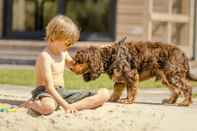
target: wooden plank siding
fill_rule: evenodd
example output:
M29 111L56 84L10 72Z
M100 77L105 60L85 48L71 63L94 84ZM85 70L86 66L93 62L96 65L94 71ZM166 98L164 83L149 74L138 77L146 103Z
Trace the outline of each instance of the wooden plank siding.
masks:
M145 5L145 0L118 0L117 7L117 26L116 24L117 31L117 36L118 40L119 38L124 36L128 36L128 39L137 40L143 40L144 32L144 25L145 9L144 11ZM167 6L167 2L163 0L155 0L154 5L156 5L154 9L155 11L162 12L166 12L166 10L168 10Z
M0 38L2 35L2 28L3 20L2 22L3 18L3 2L4 1L0 0Z
M153 18L158 22L153 22L151 26L149 27L153 28L152 40L155 41L160 41L167 42L171 41L176 44L183 50L184 50L189 57L192 57L192 32L193 19L192 8L187 0L174 0L177 3L173 4L173 9L169 9L168 4L173 1L171 0L153 0L153 13L154 11L152 18ZM146 4L147 0L118 0L117 5L117 11L116 34L116 38L119 39L122 37L127 36L129 40L147 40L146 27L148 23L146 23L147 16L148 9L147 11ZM171 18L168 13L169 11L173 13ZM166 21L166 19L169 19L170 23L169 25ZM181 16L178 14L182 14L187 16ZM163 13L163 15L157 14L159 13ZM181 10L177 7L182 7ZM175 24L179 25L180 26L175 26ZM172 37L168 37L170 34ZM188 23L186 24L183 23Z
M118 0L117 7L117 21L116 30L118 40L121 37L127 36L129 40L130 39L139 40L142 38L143 34L143 19L144 12L143 10L144 0Z

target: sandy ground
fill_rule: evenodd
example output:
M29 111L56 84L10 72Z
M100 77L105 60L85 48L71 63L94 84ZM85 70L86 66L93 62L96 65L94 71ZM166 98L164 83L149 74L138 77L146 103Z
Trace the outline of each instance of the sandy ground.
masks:
M155 89L143 90L141 89L138 96L135 104L128 105L113 103L107 103L101 107L94 110L86 110L72 114L66 114L63 110L59 110L50 115L46 116L41 116L37 115L33 112L23 108L19 109L15 112L0 112L0 131L84 131L82 130L91 131L197 131L197 100L194 98L194 104L190 107L180 107L169 105L161 105L160 103L162 99L169 95L168 90L164 89ZM13 104L17 104L29 97L30 88L11 88L7 86L0 88L0 102L7 102Z

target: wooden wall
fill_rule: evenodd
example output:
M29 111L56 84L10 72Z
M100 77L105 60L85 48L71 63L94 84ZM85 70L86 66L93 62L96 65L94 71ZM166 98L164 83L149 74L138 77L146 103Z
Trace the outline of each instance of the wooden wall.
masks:
M3 15L3 0L0 0L0 38L2 34L2 29L3 17L2 19Z
M143 39L144 31L144 18L146 13L145 6L145 0L118 0L117 7L117 38L118 38L122 37L126 35L130 38L128 39L141 40ZM155 11L160 12L165 12L167 9L168 11L167 2L169 0L155 0L154 5L156 5L154 9Z
M117 27L116 25L117 31L117 38L119 38L125 35L129 36L130 39L143 39L144 27L144 18L146 17L145 2L147 0L118 0L117 7ZM155 12L164 13L168 11L168 1L170 0L154 0L154 7L153 9ZM161 26L160 30L162 31L158 31L159 36L164 35L164 25L163 28ZM187 12L183 10L182 12L188 13ZM155 26L157 26L157 23L155 23ZM185 6L187 5L183 5L181 6ZM184 1L186 0L181 0Z
M147 15L146 2L148 1L144 0L118 0L117 5L117 16L116 35L118 40L122 37L126 36L131 40L145 40L147 39L146 35L146 23L145 25ZM191 33L193 26L192 28L192 24L193 20L190 12L191 8L188 1L193 1L191 0L173 0L180 4L175 4L173 7L172 12L178 14L183 14L188 15L190 16L189 20L190 20L189 24L177 24L173 23L172 30L172 43L177 44L180 48L186 52L189 57L192 57L193 48L192 37L192 33ZM163 22L164 23L154 22L153 23L153 30L154 34L153 35L152 40L157 41L161 41L166 42L168 41L167 34L167 23ZM168 2L172 0L154 0L154 6L153 11L159 13L167 13L169 9L168 6ZM177 8L180 7L181 11Z
M117 5L117 21L116 30L118 40L119 38L124 36L128 36L128 39L132 39L137 40L142 39L143 35L143 22L144 8L143 10L144 4L144 0L118 0Z

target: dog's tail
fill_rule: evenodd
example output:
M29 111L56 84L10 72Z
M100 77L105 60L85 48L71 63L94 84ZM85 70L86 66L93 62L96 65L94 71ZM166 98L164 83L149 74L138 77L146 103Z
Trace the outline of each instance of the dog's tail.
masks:
M197 81L197 68L190 70L188 74L188 78L191 80Z
M116 44L120 46L120 45L124 44L127 38L126 36L124 37L118 41L114 43Z
M189 67L188 78L191 80L197 81L197 68L192 68L189 62Z

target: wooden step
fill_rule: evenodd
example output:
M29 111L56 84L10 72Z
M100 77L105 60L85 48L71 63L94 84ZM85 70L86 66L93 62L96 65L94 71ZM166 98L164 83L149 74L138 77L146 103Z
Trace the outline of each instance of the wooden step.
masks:
M34 41L16 40L0 40L0 64L10 64L29 65L34 65L35 63L36 58L41 51L46 47L46 42L42 41ZM68 50L71 56L73 56L78 49L94 45L95 46L99 46L110 42L93 42L89 41L91 42L78 42L74 45Z
M0 64L7 64L22 65L34 65L35 63L35 59L37 58L33 57L29 57L31 56L25 57L13 56L9 56L5 55L7 56L0 56Z
M30 41L14 40L0 40L0 50L4 50L15 49L13 50L21 49L19 50L23 49L31 51L31 50L35 50L39 51L43 49L46 45L46 43L42 41Z
M36 56L42 51L35 51L21 50L12 50L8 49L10 50L0 50L0 56L4 55L15 56Z

